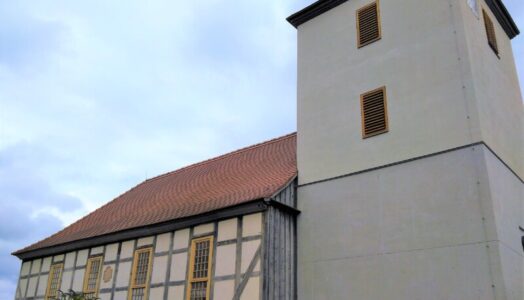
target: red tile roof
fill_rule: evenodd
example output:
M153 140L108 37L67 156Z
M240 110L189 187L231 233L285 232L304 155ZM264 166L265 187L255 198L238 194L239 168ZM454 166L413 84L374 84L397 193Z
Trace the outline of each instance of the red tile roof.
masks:
M297 175L296 158L296 134L294 133L255 145L196 164L147 180L59 232L45 239L14 253L18 254L93 237L197 215L259 199L271 197L288 183Z

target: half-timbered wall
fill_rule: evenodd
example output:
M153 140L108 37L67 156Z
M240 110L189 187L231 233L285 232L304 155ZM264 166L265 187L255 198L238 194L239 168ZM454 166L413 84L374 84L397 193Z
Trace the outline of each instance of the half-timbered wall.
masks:
M67 291L71 289L77 292L82 291L88 257L103 255L103 262L98 297L102 300L127 300L132 268L134 251L139 248L149 246L153 248L152 272L149 279L148 300L186 300L189 263L189 255L191 239L209 236L214 236L212 277L210 291L210 299L219 300L255 300L260 298L261 290L261 248L264 212L228 219L152 236L105 245L101 246L23 262L15 299L44 299L51 265L62 262L64 267L61 279L60 290Z

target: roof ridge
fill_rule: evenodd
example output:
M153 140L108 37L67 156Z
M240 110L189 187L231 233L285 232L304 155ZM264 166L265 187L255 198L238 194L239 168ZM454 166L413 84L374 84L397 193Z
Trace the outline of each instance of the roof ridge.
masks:
M137 185L148 182L156 180L179 172L199 166L216 161L226 158L230 156L251 150L259 147L264 146L278 142L282 140L296 136L296 132L294 132L275 138L271 139L238 149L224 154L186 166L173 171L168 172L148 179Z

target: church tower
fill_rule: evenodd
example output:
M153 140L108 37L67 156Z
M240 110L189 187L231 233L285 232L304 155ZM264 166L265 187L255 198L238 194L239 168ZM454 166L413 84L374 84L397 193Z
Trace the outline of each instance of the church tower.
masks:
M519 31L501 0L321 0L287 18L298 30L298 209L302 212L297 220L298 244L298 300L327 300L486 299L524 300L524 110L511 44Z

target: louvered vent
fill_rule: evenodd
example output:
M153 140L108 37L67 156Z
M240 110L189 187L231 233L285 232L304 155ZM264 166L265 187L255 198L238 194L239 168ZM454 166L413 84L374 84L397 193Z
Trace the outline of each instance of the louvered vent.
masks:
M363 138L374 136L388 131L387 105L386 100L386 91L385 86L376 90L361 95L362 124L362 130Z
M499 54L497 42L494 25L492 21L486 12L486 11L483 10L483 16L488 42L488 43L493 50L497 55Z
M379 20L379 12L378 5L376 2L359 9L357 12L358 46L359 48L374 42L381 38L381 32Z

